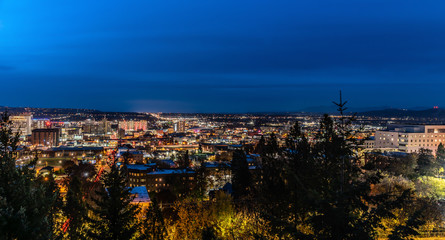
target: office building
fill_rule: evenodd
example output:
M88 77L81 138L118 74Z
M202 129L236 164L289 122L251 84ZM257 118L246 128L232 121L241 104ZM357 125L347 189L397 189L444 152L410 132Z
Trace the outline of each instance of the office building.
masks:
M431 150L435 154L437 150L438 145L441 143L445 144L445 125L391 125L384 131L376 131L375 138L375 148L397 148L400 152L413 153L418 152L422 148Z

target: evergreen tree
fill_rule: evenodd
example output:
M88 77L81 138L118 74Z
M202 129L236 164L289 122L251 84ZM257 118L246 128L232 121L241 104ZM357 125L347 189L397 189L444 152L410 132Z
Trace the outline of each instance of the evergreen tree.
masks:
M52 229L53 237L54 239L58 239L63 234L61 231L61 224L60 220L62 216L63 202L58 185L55 181L53 170L50 173L44 176L40 176L39 180L41 181L45 191L45 199L51 200L49 205L47 205L48 211L48 215L49 223Z
M179 168L189 168L190 166L190 159L188 150L186 151L182 154L180 156L178 160L178 164Z
M263 154L265 151L266 146L266 142L264 136L265 135L262 135L259 141L256 145L254 151L255 153L259 154Z
M58 198L57 186L53 182L45 184L44 179L37 178L34 167L37 161L37 157L27 165L20 167L16 167L15 162L16 151L19 138L19 133L13 134L11 128L11 122L7 113L4 113L0 120L0 234L0 239L51 239L55 236L54 231L54 217L56 210L56 202Z
M71 240L84 239L86 238L86 222L88 218L88 213L85 202L84 197L84 192L82 188L82 184L78 176L74 175L70 180L66 196L66 202L63 209L64 213L67 218L66 225L65 227L67 230L66 238Z
M436 161L439 166L439 167L444 168L445 166L445 148L443 144L441 143L440 143L436 152Z
M249 168L245 153L241 150L236 150L238 151L233 152L233 157L231 165L232 175L232 184L233 196L235 200L240 199L249 195L250 190L252 186L252 182L251 175L249 171Z
M111 165L111 170L103 176L104 189L97 192L98 198L93 199L93 206L89 207L93 215L89 220L91 225L90 227L89 236L95 239L124 240L131 239L134 238L138 229L137 214L139 209L137 205L132 204L131 188L126 187L127 175L127 171L124 169L119 169L115 162Z
M200 199L203 199L206 193L208 185L205 162L203 158L199 158L200 165L196 168L196 184L194 188L195 188L195 196Z
M147 210L146 213L146 217L143 223L143 227L142 232L140 239L155 240L161 240L165 239L167 232L166 234L166 229L165 222L162 211L160 208L156 198L153 198L150 206Z
M266 219L270 221L274 231L280 234L280 238L293 239L375 239L382 218L396 219L392 211L404 209L410 201L415 199L410 188L399 194L372 192L372 187L379 183L383 176L377 171L366 171L362 168L357 148L359 142L355 140L352 124L354 117L350 118L343 116L345 109L345 102L337 103L341 116L335 121L326 114L321 118L317 133L311 141L306 138L297 123L291 130L286 140L285 148L279 148L275 137L271 136L266 146L267 150L262 156L261 177L258 186L259 210ZM407 227L412 233L416 231L416 227L407 222Z
M416 173L420 176L434 176L438 169L438 165L435 158L434 157L431 150L421 148L418 155L417 156L417 164Z

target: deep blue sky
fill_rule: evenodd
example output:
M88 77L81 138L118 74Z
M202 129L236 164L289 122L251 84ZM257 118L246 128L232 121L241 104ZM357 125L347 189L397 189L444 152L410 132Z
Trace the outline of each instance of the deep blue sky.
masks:
M338 90L342 90L353 107L387 106L398 107L445 105L445 1L375 0L326 1L217 0L128 0L0 0L0 105L14 106L91 108L114 111L214 112L291 111L313 106L328 105L337 98Z

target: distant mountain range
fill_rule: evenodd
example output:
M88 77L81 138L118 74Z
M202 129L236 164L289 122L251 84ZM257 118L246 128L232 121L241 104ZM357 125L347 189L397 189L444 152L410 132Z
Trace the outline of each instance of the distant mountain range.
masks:
M62 108L41 108L21 107L12 107L0 106L0 112L8 111L8 112L12 114L17 113L22 113L26 112L39 113L60 114L67 114L86 113L102 113L101 111L92 109L82 109Z
M19 114L29 112L33 114L35 118L49 118L67 115L71 115L70 119L84 119L88 118L99 119L106 117L109 119L120 119L124 118L141 119L152 118L143 113L129 112L103 112L98 110L92 109L55 108L39 108L17 107L10 107L0 106L0 112L8 111L11 114ZM407 109L392 108L384 106L382 107L376 107L360 108L354 107L348 108L346 112L351 113L356 113L361 116L388 117L394 117L401 118L405 117L412 118L428 118L433 119L435 118L445 120L445 109L420 107L415 107ZM337 111L335 106L320 106L316 107L306 108L293 113L315 113L317 114L322 113L335 114ZM283 112L283 114L288 114L293 112Z
M362 112L358 113L358 115L365 116L386 117L400 117L421 118L430 118L445 119L445 109L435 108L431 108L429 109L419 110L397 109L388 109Z
M103 112L98 110L92 109L84 109L62 108L41 108L19 107L10 107L0 106L0 112L8 111L8 113L12 115L26 113L32 113L34 118L39 118L60 119L60 116L67 120L77 120L92 119L99 120L105 117L110 120L133 119L152 119L151 116L143 113L131 112Z
M330 106L318 106L305 108L298 111L298 112L317 113L335 113L337 112L337 108L334 104ZM393 108L389 106L380 106L376 107L348 107L347 111L345 112L356 113L380 111L397 109L399 108ZM406 110L410 110L414 111L425 110L429 109L428 107L424 107L418 106L420 107L413 107L405 109ZM400 109L398 110L402 110L404 109Z

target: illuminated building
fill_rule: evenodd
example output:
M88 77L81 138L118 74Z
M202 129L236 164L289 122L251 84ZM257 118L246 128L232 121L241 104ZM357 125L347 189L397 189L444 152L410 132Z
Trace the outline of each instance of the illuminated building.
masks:
M119 122L119 129L123 129L127 132L128 131L146 131L147 129L147 121L143 120L136 121L132 120L127 121L125 120Z
M36 129L32 130L32 132L31 141L33 145L38 145L47 147L58 146L59 142L59 129L53 128L47 128L43 129Z
M177 132L185 132L186 128L185 127L185 122L183 121L179 121L175 123L174 126L174 131Z
M24 114L22 115L14 116L10 116L10 120L12 121L12 129L13 133L21 132L21 135L27 136L32 134L32 115L30 114Z
M438 145L441 143L445 144L445 125L390 125L386 131L376 131L375 138L375 148L397 148L399 151L409 153L419 152L420 148L428 149L432 151L435 155Z

